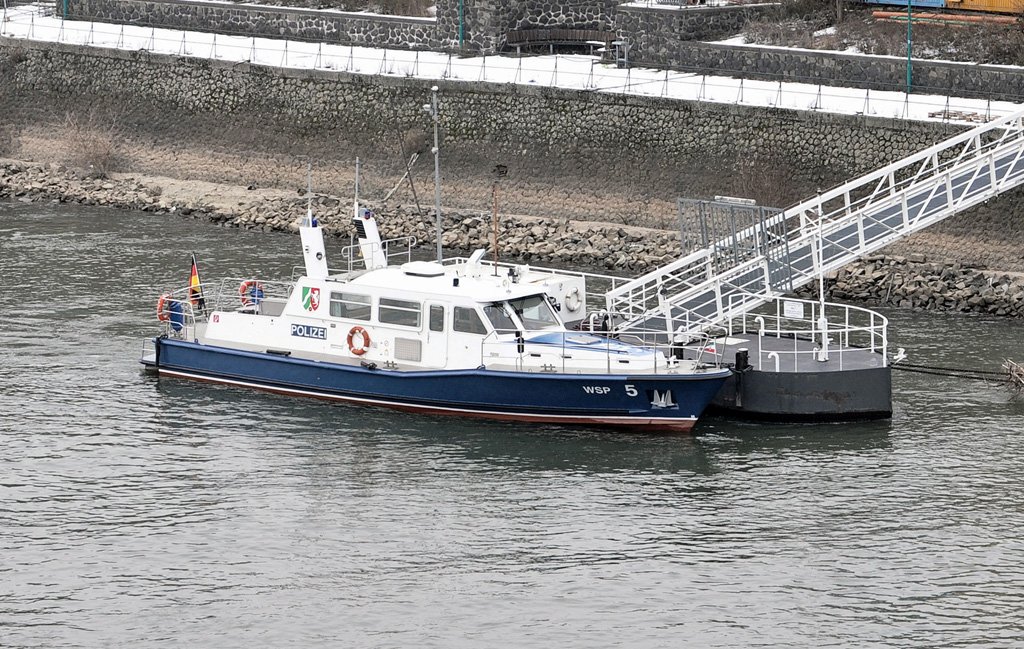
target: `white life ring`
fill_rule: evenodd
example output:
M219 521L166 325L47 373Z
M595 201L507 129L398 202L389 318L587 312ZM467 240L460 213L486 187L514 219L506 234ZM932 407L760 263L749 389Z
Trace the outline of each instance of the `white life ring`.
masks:
M579 287L574 287L565 295L564 303L569 312L576 312L581 307L582 301L580 295Z

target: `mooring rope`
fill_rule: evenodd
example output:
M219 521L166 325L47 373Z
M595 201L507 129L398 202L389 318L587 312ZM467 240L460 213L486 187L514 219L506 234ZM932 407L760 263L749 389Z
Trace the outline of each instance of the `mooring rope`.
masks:
M951 372L957 373L961 372L965 372L973 374L1005 376L1007 371L1002 370L998 371L967 369L960 367L949 367L926 365L900 362L893 364L893 367L901 369L910 368L928 370Z
M891 367L896 370L924 374L959 378L983 381L992 381L1001 378L1006 378L1008 372L1002 371L978 370L959 368L902 363L895 363Z

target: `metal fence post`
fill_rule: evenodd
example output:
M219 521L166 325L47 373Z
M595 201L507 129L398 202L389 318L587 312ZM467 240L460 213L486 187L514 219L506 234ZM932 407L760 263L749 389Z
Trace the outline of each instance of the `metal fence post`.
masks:
M486 64L487 56L488 55L484 54L482 59L481 70L478 76L478 81L486 81Z

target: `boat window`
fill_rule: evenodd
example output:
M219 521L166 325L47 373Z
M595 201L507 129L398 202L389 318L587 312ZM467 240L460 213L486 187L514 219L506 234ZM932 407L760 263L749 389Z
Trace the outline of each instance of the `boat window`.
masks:
M499 302L486 305L483 307L484 313L490 322L495 331L500 332L511 332L520 328L511 317L508 311L508 306L503 302Z
M453 330L459 332L470 333L482 335L488 333L475 308L459 307L454 307Z
M541 329L561 326L544 295L535 295L508 301L527 329Z
M331 292L330 297L330 316L358 320L369 320L371 315L371 300L369 296L350 293L335 292Z
M387 298L380 298L378 312L378 322L385 324L392 324L416 328L420 327L421 304L417 302Z
M444 307L440 305L431 305L429 309L429 327L430 331L439 332L444 332Z

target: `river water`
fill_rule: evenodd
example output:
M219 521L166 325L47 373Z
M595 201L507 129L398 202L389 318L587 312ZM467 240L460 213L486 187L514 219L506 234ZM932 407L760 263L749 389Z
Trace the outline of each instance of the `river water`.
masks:
M197 252L206 279L257 274L287 277L300 258L297 235L238 232L175 216L74 207L0 203L0 647L213 647L344 646L367 647L627 647L1024 646L1024 404L996 385L901 372L894 375L895 415L891 421L841 425L756 425L706 418L693 436L661 437L590 430L447 420L148 377L139 370L142 339L155 333L154 300L162 290L186 283L190 251ZM888 310L893 336L915 362L996 369L1004 355L1021 359L1021 321Z

